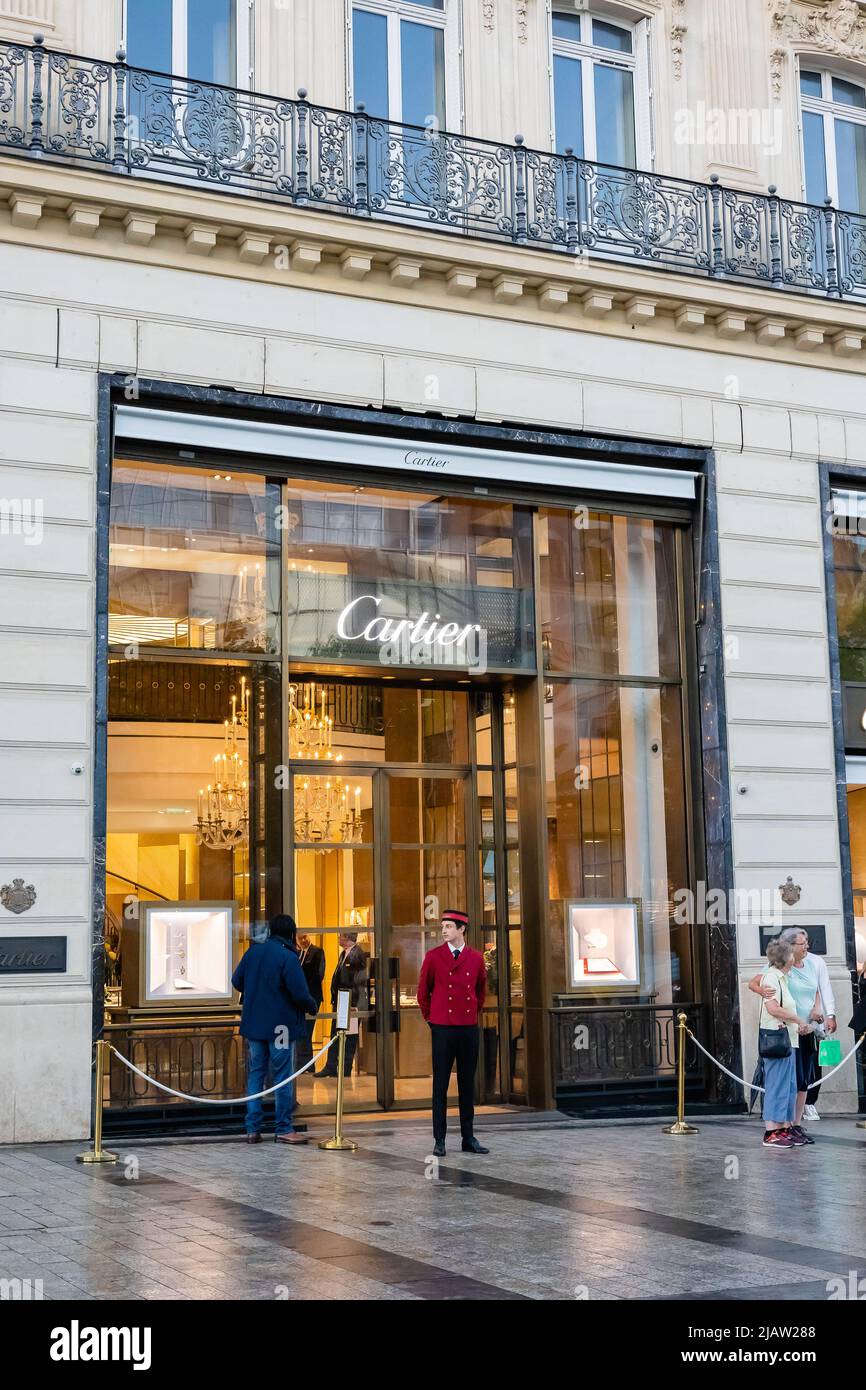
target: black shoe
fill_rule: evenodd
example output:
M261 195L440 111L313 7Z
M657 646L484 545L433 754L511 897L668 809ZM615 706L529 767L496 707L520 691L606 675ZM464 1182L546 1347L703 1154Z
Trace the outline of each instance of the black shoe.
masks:
M489 1154L490 1150L480 1144L478 1140L474 1136L470 1139L462 1141L462 1151L472 1153L483 1155Z
M436 1157L442 1157L446 1156L446 1149L444 1141L435 1141L433 1149L433 1155Z

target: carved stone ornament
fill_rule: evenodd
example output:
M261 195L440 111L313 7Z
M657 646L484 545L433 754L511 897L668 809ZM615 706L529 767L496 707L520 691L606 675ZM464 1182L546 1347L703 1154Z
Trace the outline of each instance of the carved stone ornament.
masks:
M789 874L784 884L779 886L779 890L783 903L787 906L793 906L799 902L802 890L800 885L795 885L792 878Z
M675 80L680 80L682 76L683 64L684 40L688 27L685 21L685 0L673 0L673 20L670 33L672 54L673 72Z
M855 0L827 0L818 7L790 0L768 0L772 38L770 73L774 97L779 100L783 67L790 45L853 60L866 60L866 10Z
M516 0L518 41L525 44L528 40L528 0Z
M482 7L484 29L489 32L493 32L495 25L495 14L496 4L495 0L483 0Z
M35 888L32 884L25 886L23 878L14 878L11 885L3 885L0 889L0 902L4 908L17 915L24 913L34 905L37 896Z

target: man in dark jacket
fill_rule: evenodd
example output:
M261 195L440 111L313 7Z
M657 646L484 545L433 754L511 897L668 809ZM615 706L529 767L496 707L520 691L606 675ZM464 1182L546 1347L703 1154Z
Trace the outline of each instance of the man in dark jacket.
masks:
M299 960L310 995L317 1002L316 1015L323 1002L323 981L325 970L325 953L321 948L313 944L309 935L304 932L297 937ZM305 1034L296 1047L296 1065L301 1068L311 1061L313 1054L312 1039L317 1017L313 1016L305 1019Z
M282 914L270 921L270 937L264 942L252 944L241 959L232 978L232 984L242 995L242 1017L240 1031L248 1043L247 1091L252 1095L264 1090L269 1060L275 1086L294 1071L295 1041L304 1036L305 1013L316 1013L317 1006L308 989L295 947L296 925L290 916ZM305 1143L306 1135L294 1132L295 1085L293 1081L275 1092L275 1141L282 1143ZM247 1142L260 1143L263 1112L261 1099L248 1101L246 1119Z
M338 937L340 954L331 979L330 990L332 1013L336 1013L338 991L350 990L350 1004L353 1009L366 1008L366 1000L362 998L362 991L366 993L368 958L362 947L357 944L357 932L343 932ZM350 1077L358 1042L358 1032L346 1034L344 1065L344 1076ZM338 1062L337 1046L332 1046L325 1066L317 1075L336 1077ZM334 1018L331 1029L331 1037L336 1033L336 1019Z

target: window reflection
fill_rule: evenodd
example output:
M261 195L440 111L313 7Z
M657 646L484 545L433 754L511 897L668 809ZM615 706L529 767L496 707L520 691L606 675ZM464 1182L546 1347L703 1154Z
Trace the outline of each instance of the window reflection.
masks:
M389 667L525 668L532 664L531 563L531 516L528 509L494 501L481 501L423 493L323 483L292 483L287 490L289 655L301 658L343 659Z
M671 524L638 517L619 517L576 510L543 509L539 519L542 631L545 668L551 671L579 671L651 676L676 676L679 669L675 532Z
M111 643L271 653L278 651L279 545L274 529L280 488L259 476L197 470L140 461L118 461L114 467L110 512L109 639Z

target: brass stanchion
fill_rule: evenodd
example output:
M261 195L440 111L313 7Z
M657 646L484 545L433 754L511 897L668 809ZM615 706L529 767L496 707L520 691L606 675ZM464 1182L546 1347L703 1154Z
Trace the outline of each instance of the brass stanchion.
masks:
M677 1119L675 1123L664 1127L662 1132L674 1135L686 1135L698 1133L698 1128L685 1122L684 1114L685 1110L685 1050L687 1015L681 1010L678 1015L678 1086Z
M339 1029L338 1037L337 1090L334 1137L326 1141L320 1141L318 1145L320 1150L341 1151L356 1151L357 1145L352 1141L344 1138L342 1133L343 1117L344 1063L346 1034L345 1029Z
M84 1163L117 1163L118 1155L102 1148L103 1107L104 1099L104 1084L107 1071L107 1054L109 1050L109 1044L100 1038L96 1043L96 1099L95 1103L93 1148L77 1156L77 1161Z

